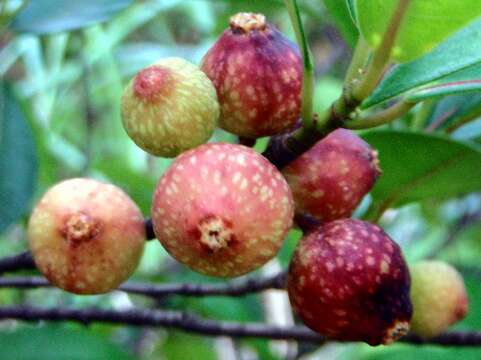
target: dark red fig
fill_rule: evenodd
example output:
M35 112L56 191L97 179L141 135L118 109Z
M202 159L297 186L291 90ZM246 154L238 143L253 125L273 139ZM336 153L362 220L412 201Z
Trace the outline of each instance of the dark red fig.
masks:
M343 129L337 129L326 137L318 142L310 149L285 167L282 171L292 190L296 205L296 213L301 214L309 214L318 220L327 221L349 217L363 198L371 189L380 173L377 154L369 145L351 131Z
M332 339L344 341L364 341L371 345L386 344L395 340L407 333L412 313L412 307L409 296L410 284L410 275L399 246L388 237L378 226L354 219L342 219L325 224L308 234L300 241L290 265L288 277L288 293L293 308L308 327Z
M237 135L248 138L254 138L282 133L294 127L300 115L300 106L302 79L302 65L298 47L286 38L266 20L264 14L238 13L230 18L230 26L207 53L202 62L201 68L214 83L221 107L220 126L224 129Z

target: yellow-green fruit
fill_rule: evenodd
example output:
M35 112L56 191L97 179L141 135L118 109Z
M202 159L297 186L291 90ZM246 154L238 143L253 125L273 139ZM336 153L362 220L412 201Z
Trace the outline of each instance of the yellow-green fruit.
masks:
M463 280L459 273L453 267L446 263L441 261L422 261L410 267L411 279L411 296L413 307L413 317L411 323L411 331L416 334L425 337L432 337L441 334L451 325L465 317L468 309L468 300Z
M33 210L28 226L29 244L36 266L51 283L69 292L80 294L93 294L104 293L116 288L134 272L142 255L145 238L145 228L142 215L135 203L118 187L89 179L77 178L60 182L48 190Z
M124 91L121 107L123 125L131 139L144 150L156 156L169 157L175 157L184 151L205 143L211 136L217 124L219 113L219 106L214 86L204 73L196 66L181 58L165 58L140 71L130 82Z

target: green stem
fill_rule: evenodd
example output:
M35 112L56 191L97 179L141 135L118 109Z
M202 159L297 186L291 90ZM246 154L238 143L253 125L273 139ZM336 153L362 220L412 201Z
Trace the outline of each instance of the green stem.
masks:
M348 121L346 123L345 127L351 129L365 129L375 127L389 123L401 117L407 113L417 104L412 102L407 102L403 100L398 102L394 105L384 110L372 113L362 117Z
M356 46L354 50L353 56L345 77L344 84L348 85L360 77L365 66L370 52L370 48L365 40L362 35L360 35L357 42Z
M357 100L361 101L367 97L377 85L382 77L385 70L389 63L392 50L394 44L403 19L411 0L399 0L398 4L393 14L384 34L380 45L374 52L365 74L361 80L353 89L352 96Z
M304 30L302 24L299 8L296 0L285 0L285 4L289 14L290 18L296 37L297 42L301 50L303 61L303 75L302 92L301 115L303 123L303 127L307 129L311 129L315 126L313 119L313 104L314 82L314 68L311 53L308 46Z
M419 110L415 115L412 122L411 127L412 130L419 130L423 128L432 110L435 103L434 100L430 99L432 100L427 100L423 101Z

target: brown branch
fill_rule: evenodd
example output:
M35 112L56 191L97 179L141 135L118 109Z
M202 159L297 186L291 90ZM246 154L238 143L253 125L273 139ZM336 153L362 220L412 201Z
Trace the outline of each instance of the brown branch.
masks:
M285 340L293 340L320 344L326 342L326 338L302 326L283 327L256 323L243 323L205 319L194 315L183 312L133 308L122 311L93 308L81 309L57 308L46 308L23 306L10 306L0 307L0 319L15 319L34 322L41 320L50 321L74 321L86 325L96 322L137 326L165 327L203 335L216 336L251 337ZM432 339L422 339L418 337L409 335L399 341L417 344L435 344L449 346L453 345L460 346L472 346L481 345L481 332L454 332L444 334Z
M118 290L133 294L142 295L154 298L171 295L198 296L240 296L269 289L281 289L285 288L285 273L283 272L273 276L259 279L251 278L240 280L236 280L221 284L200 284L188 283L178 284L174 283L157 285L134 282L128 282L120 286ZM23 277L4 277L0 278L0 288L19 288L23 289L46 288L53 286L44 278L39 276Z

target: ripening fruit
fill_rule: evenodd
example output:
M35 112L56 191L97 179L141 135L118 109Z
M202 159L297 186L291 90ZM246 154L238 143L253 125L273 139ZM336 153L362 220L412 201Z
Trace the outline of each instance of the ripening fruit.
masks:
M78 294L95 294L104 293L116 288L134 272L142 255L145 238L144 224L142 214L136 205L122 190L115 186L84 178L75 178L58 183L47 191L34 209L28 225L29 244L36 266L51 283L67 291Z
M412 286L411 297L413 305L413 316L411 324L411 329L413 333L425 337L432 337L440 334L446 330L449 326L464 318L468 309L468 300L463 280L460 274L451 266L445 262L432 260L419 262L410 267L412 279Z
M324 224L304 237L299 243L290 265L288 276L288 293L293 308L308 327L332 339L344 341L364 341L371 345L386 344L395 340L407 333L412 312L409 296L410 279L408 270L400 249L378 226L358 220L350 219L343 219Z
M380 173L377 154L369 145L351 131L343 129L337 129L312 147L298 158L284 167L282 171L292 190L296 206L296 213L303 214L307 213L321 221L329 221L349 217L363 198L371 189Z
M198 147L183 154L174 161L158 183L153 199L152 218L155 234L167 251L176 259L196 271L213 276L231 277L241 275L256 269L276 255L286 234L292 225L293 211L293 201L289 187L278 170L263 157L250 148L234 144L212 143Z
M128 134L135 143L144 150L156 156L169 157L174 157L184 151L204 143L210 138L217 124L219 113L219 106L214 88L211 82L198 67L181 58L165 58L140 71L130 82L124 90L121 107L123 125Z
M300 116L300 105L302 81L302 61L297 46L286 38L271 24L267 22L264 15L249 13L238 13L230 18L230 26L207 53L202 61L201 68L214 83L221 107L220 126L227 131L246 138L254 138L286 132L295 126Z

